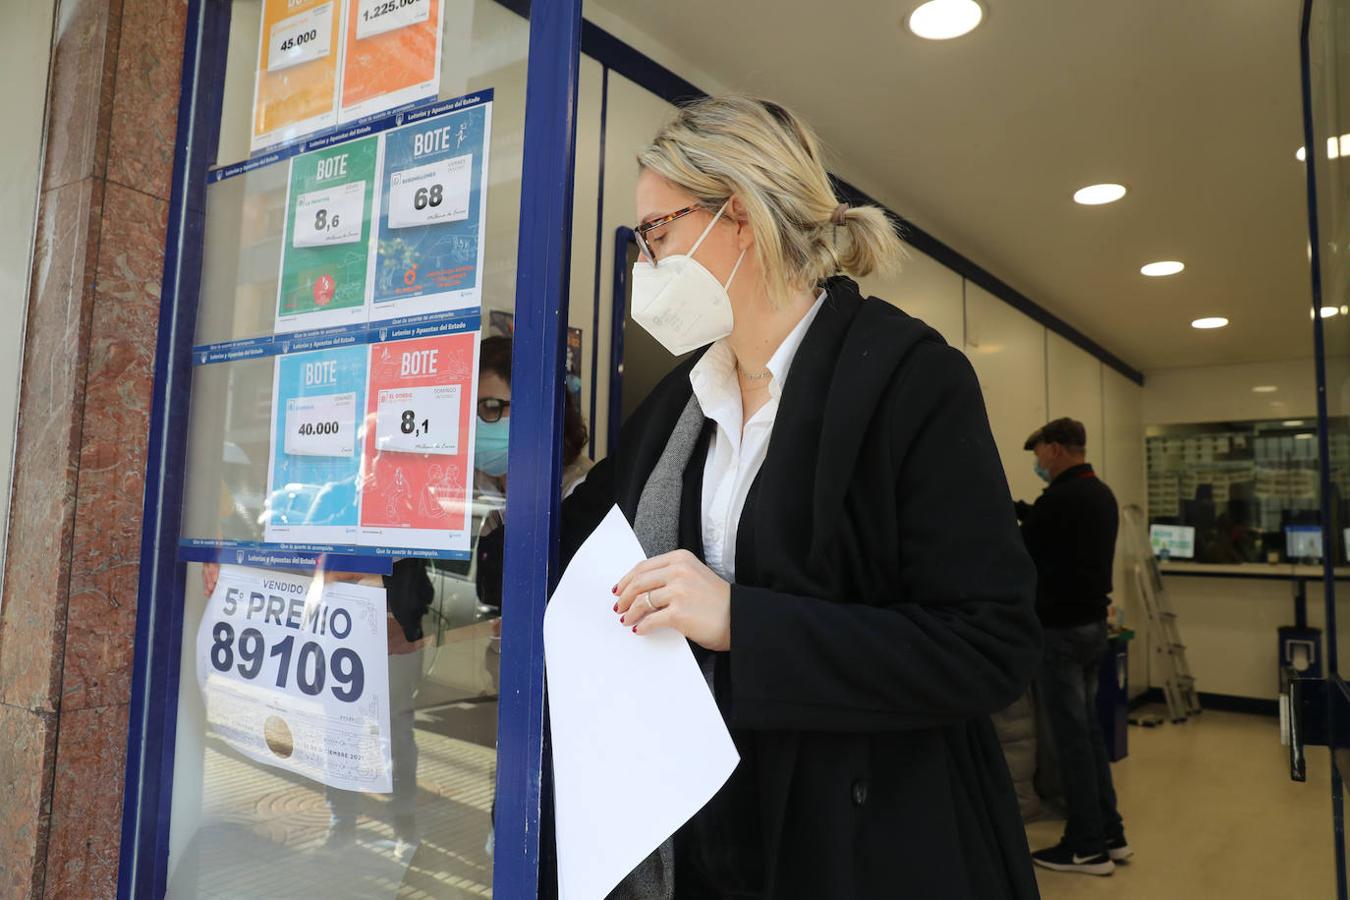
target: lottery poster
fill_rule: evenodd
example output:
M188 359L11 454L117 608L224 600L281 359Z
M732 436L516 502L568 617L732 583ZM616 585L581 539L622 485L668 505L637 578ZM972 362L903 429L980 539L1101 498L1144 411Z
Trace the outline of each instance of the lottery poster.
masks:
M351 346L276 357L272 417L272 442L268 493L264 510L264 540L271 543L315 545L354 544L359 523L357 481L361 466L362 418L366 403L368 346Z
M196 639L197 673L210 732L250 759L341 789L381 793L392 792L392 771L385 589L377 587L331 582L261 569L225 565L207 603Z
M366 299L370 273L370 240L380 137L374 136L297 156L290 161L288 194L279 280L275 331L282 332L357 323L366 319Z
M441 0L343 0L348 3L339 121L348 122L437 96L439 90L441 51Z
M476 417L478 332L466 332L444 336L379 343L371 346L370 380L366 411L367 431L361 492L361 544L468 552L474 435Z
M304 135L336 124L340 37L341 0L263 0L250 149L254 151L290 141Z
M485 102L386 133L381 178L382 187L371 320L474 308L480 305L487 189L491 102Z

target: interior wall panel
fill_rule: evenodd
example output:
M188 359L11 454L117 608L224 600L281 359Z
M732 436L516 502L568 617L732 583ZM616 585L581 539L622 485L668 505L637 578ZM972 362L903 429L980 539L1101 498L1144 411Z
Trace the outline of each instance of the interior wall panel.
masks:
M1046 422L1046 379L1045 328L978 286L967 282L965 289L965 348L981 383L992 429L1008 478L1013 498L1033 501L1044 486L1033 470L1033 457L1022 447L1028 435Z
M958 274L913 248L909 248L897 274L884 278L876 274L859 279L859 285L864 295L874 295L895 305L910 315L920 319L935 329L953 346L962 347L964 342L964 319L962 289L962 279Z

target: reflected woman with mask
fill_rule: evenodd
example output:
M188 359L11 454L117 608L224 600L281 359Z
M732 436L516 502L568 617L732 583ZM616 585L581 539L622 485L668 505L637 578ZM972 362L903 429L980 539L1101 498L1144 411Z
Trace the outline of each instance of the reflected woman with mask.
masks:
M489 496L505 496L510 420L512 347L511 338L492 336L483 339L480 346L478 412L475 441L475 495ZM588 430L582 417L576 395L569 391L566 396L563 443L564 456L563 497L569 495L590 469L592 461L583 454L588 438Z
M638 639L669 627L689 639L739 751L740 763L718 795L613 891L617 900L935 897L983 900L1037 896L1014 791L989 716L1023 694L1040 658L1032 565L1023 547L977 379L967 359L931 329L884 301L864 296L845 273L861 276L890 267L903 251L883 210L838 202L816 137L801 120L774 102L725 96L683 106L639 156L635 228L642 254L633 271L633 318L675 355L702 348L664 379L625 424L617 453L600 463L563 506L563 555L568 558L617 502L649 555L614 587L614 614ZM660 778L638 759L615 780ZM652 703L661 703L661 685L650 685Z
M506 515L505 507L510 424L512 341L508 337L492 336L483 339L480 346L479 387L475 441L475 506L488 508L479 532L477 585L480 603L500 609L502 545L500 529ZM585 479L593 464L585 452L589 432L581 415L578 397L568 390L565 400L563 430L563 498L567 497Z
M508 454L511 390L510 386L511 342L508 337L485 337L480 346L478 398L474 461L475 473L475 495L481 497L504 497Z

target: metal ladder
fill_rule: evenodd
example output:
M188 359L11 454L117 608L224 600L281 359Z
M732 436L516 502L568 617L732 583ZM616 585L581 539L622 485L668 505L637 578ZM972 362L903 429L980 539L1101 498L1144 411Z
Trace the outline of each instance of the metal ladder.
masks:
M1180 637L1177 616L1163 584L1160 570L1149 539L1146 520L1139 505L1128 505L1123 511L1128 567L1133 574L1144 602L1152 655L1163 675L1163 688L1170 720L1174 723L1183 722L1202 711L1186 655L1186 648Z

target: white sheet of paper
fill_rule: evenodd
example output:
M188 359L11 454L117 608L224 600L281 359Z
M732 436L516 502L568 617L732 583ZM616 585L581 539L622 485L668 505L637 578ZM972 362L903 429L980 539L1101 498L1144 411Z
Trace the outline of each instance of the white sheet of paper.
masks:
M561 900L600 900L707 802L731 774L740 759L707 684L684 637L670 628L642 637L619 623L610 588L646 555L617 505L580 548L562 577L545 613L544 632L553 753L559 893Z

